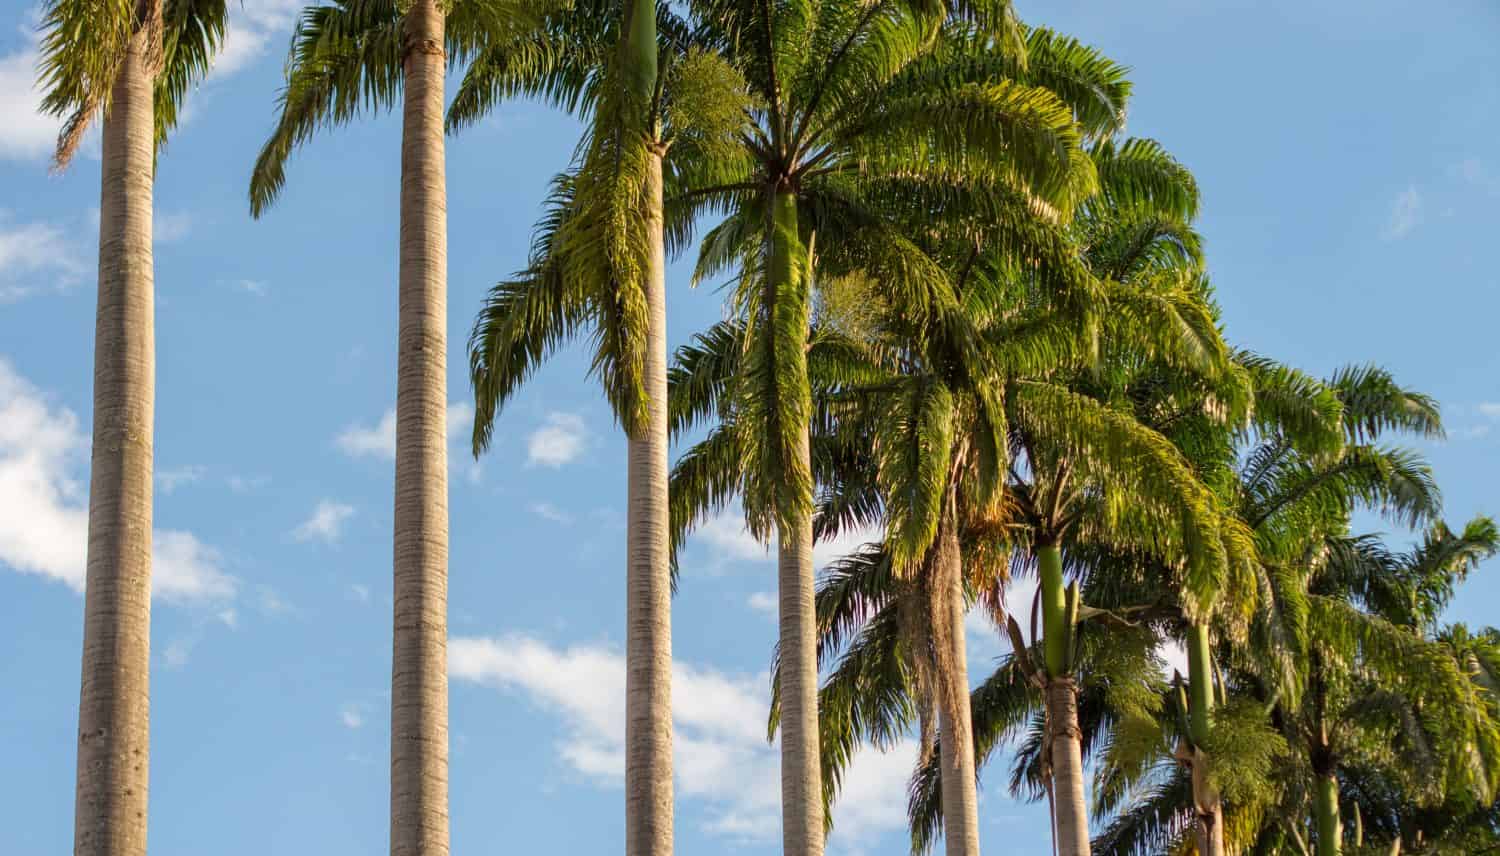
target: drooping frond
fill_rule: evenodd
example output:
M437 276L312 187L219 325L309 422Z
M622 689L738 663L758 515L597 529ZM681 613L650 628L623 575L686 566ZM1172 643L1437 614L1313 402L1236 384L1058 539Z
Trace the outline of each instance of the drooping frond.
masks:
M41 111L64 119L54 155L54 169L66 169L92 123L109 107L112 90L132 38L139 32L146 41L145 62L154 74L161 60L162 8L160 2L140 3L135 0L48 0L42 11L43 34L40 45L39 86L44 92Z
M155 138L158 149L164 146L168 136L177 124L179 113L190 89L207 77L217 53L224 40L228 4L223 0L165 0L163 10L163 65L156 81L154 104Z

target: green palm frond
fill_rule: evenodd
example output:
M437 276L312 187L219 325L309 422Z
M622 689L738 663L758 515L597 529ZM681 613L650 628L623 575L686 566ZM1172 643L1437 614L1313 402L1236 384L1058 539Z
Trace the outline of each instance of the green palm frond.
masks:
M65 119L54 155L54 167L60 171L68 165L91 124L108 108L112 90L132 38L141 31L150 51L152 39L158 52L161 48L162 7L160 3L139 3L134 0L49 0L43 8L41 25L43 32L40 44L39 87L45 92L40 107L44 113ZM145 57L151 66L153 57Z
M1148 138L1131 138L1117 143L1106 140L1093 145L1089 153L1097 169L1100 195L1091 207L1103 206L1116 215L1137 216L1186 224L1196 219L1200 203L1198 187L1193 176L1156 141Z
M156 81L154 104L155 138L158 149L165 145L168 135L176 126L180 110L190 89L207 76L224 39L228 4L223 0L165 0L163 8L163 65Z
M336 5L315 6L304 9L294 31L287 63L285 84L278 98L279 118L275 129L261 149L252 172L249 197L252 216L257 217L267 209L285 184L285 166L294 148L308 141L319 130L349 122L364 112L377 112L394 107L401 93L401 14L398 0L342 0Z
M875 445L878 479L887 502L887 540L898 573L910 573L926 555L936 537L947 489L954 434L952 393L936 378L919 376L904 381L883 410L875 431Z
M1387 371L1374 366L1347 366L1336 373L1328 384L1336 391L1345 408L1344 422L1351 442L1358 443L1372 442L1387 431L1399 431L1429 438L1442 438L1443 432L1437 404L1430 396L1401 388Z

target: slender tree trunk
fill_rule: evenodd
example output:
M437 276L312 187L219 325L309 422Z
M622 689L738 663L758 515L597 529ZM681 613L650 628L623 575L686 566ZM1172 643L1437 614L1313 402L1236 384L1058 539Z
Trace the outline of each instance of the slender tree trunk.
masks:
M779 515L785 522L778 527L778 552L781 764L784 856L821 856L825 840L817 704L816 616L814 599L815 575L810 496L794 512ZM784 236L798 234L796 195L785 189L777 191L773 204L774 229L770 276L775 278L777 287L788 288L798 283L805 292L805 272L797 270L797 261ZM799 439L793 464L811 473L809 407L802 407L803 424L792 427ZM804 318L799 326L806 341L805 300L801 301ZM797 348L793 358L805 359L805 348Z
M99 261L94 364L93 427L75 813L75 856L145 856L147 837L149 737L149 639L151 579L154 400L154 334L152 220L154 164L153 74L148 57L159 51L160 28L145 27L132 38L112 91L112 103L103 123Z
M672 716L671 705L671 601L669 556L668 447L666 352L665 259L663 237L662 158L658 151L650 160L647 221L650 233L650 269L645 283L650 322L644 370L647 396L647 425L628 440L628 497L626 798L627 856L670 856L673 848Z
M1058 856L1087 856L1091 853L1078 714L1076 684L1071 676L1049 679L1046 691L1047 713L1051 743L1051 759L1055 799Z
M1043 617L1043 644L1047 675L1046 704L1050 740L1054 801L1055 848L1058 856L1088 856L1090 844L1075 681L1071 673L1070 629L1060 547L1050 544L1038 547L1040 597Z
M446 619L448 547L448 510L446 430L446 204L443 119L445 66L443 13L434 0L416 0L403 21L404 106L401 167L397 421L394 525L394 603L391 744L391 853L395 856L447 856L449 850Z
M938 537L934 585L941 615L934 621L935 643L943 648L938 665L940 692L939 726L941 731L941 794L943 803L944 835L947 856L976 856L980 853L976 777L964 621L967 605L964 593L961 548L952 520L945 520Z
M1316 844L1316 856L1340 856L1342 849L1342 829L1339 811L1339 788L1337 778L1331 773L1319 774L1314 793L1314 808L1318 833Z
M1188 632L1187 651L1189 662L1189 730L1194 749L1192 776L1198 828L1196 832L1200 856L1225 856L1222 802L1218 793L1209 783L1206 768L1205 746L1210 733L1214 701L1213 670L1210 646L1210 632L1207 624L1191 624Z

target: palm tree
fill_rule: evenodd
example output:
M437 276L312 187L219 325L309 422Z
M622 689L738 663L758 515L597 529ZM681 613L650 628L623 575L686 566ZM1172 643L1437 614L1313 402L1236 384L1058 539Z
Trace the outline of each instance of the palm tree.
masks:
M499 411L541 360L582 329L592 328L597 346L593 363L628 441L626 817L627 854L668 854L672 851L671 573L669 529L665 274L663 173L711 175L730 136L743 120L743 86L733 69L691 41L687 26L671 10L640 0L621 12L611 3L557 17L521 43L494 43L481 53L465 78L450 112L450 125L472 123L499 99L517 94L538 96L591 114L591 128L576 169L558 178L527 269L493 288L469 340L475 401L474 454L488 447Z
M1087 456L1083 482L1103 471L1202 508L1206 500L1168 444L1082 397L1054 389L1046 374L1083 360L1076 343L1090 341L1066 315L1089 280L1079 261L1064 254L1051 269L1028 274L1010 245L977 223L942 221L936 246L918 237L923 252L950 270L953 298L915 319L881 301L862 271L849 282L821 277L818 321L807 356L815 403L814 471L825 490L815 528L821 538L855 525L884 527L880 550L856 561L882 583L874 590L829 579L819 594L820 659L827 660L864 622L896 633L883 639L901 648L899 667L875 670L875 676L899 681L863 688L864 670L840 666L820 697L825 798L831 799L844 765L863 736L899 734L913 712L935 707L941 724L942 814L949 819L948 847L972 847L978 832L961 618L968 607L964 585L993 572L996 536L1021 524L1000 513L1025 497L1001 498L1010 434L1039 431L1056 446ZM747 420L727 402L739 401L735 363L743 347L744 327L724 324L681 351L674 375L674 414L718 414L719 428L683 458L674 477L674 500L689 517L698 494L704 504L720 504L736 484L730 438ZM1205 310L1173 286L1135 292L1113 284L1095 288L1097 299L1111 299L1108 341L1131 336L1137 347L1181 368L1224 357ZM1123 213L1132 192L1138 214L1152 201L1166 209L1196 197L1181 168L1147 140L1097 150L1108 205ZM1087 848L1087 826L1082 817L1082 767L1062 766L1077 776L1078 828L1066 831ZM1032 62L1057 69L1058 56L1038 50ZM913 701L885 708L869 697L891 698L893 694ZM1035 446L1018 450L1019 459L1039 467ZM923 715L923 748L931 747L931 716ZM848 652L840 664L867 662L866 653ZM883 710L890 719L857 712L860 704ZM1030 257L1057 256L1057 248L1036 247ZM1038 30L1032 43L1053 44L1051 35ZM1065 667L1053 673L1066 690ZM1007 223L1026 219L1008 210ZM1135 251L1151 255L1150 240ZM854 305L852 314L830 304ZM1086 426L1072 432L1053 425ZM914 216L913 235L924 227Z
M285 183L285 164L292 151L325 125L344 124L365 108L388 109L402 102L398 349L394 537L394 603L391 711L391 850L394 855L448 853L446 617L448 542L446 339L446 183L444 157L444 83L446 64L471 56L484 39L503 40L536 25L534 11L499 0L469 0L452 4L431 0L340 0L304 10L293 37L277 126L261 150L250 179L250 208L258 218Z
M55 169L66 169L92 123L103 120L98 293L94 353L93 430L75 818L75 853L92 856L140 856L145 853L149 754L149 660L155 355L152 232L152 197L157 150L175 124L178 108L188 89L205 75L224 34L225 4L220 0L128 0L101 4L77 0L50 0L45 9L40 73L46 112L66 118L55 150Z
M702 279L733 269L739 282L734 303L743 325L741 380L733 386L741 427L733 453L743 477L730 480L742 495L750 532L767 541L774 529L778 542L780 727L784 850L798 856L822 852L824 838L816 706L817 685L813 566L811 398L808 357L814 244L820 248L817 265L835 274L860 269L873 276L886 296L918 313L949 300L940 276L890 214L900 202L934 210L957 189L983 184L1051 211L1066 211L1091 182L1088 165L1078 149L1079 131L1066 105L1051 92L1016 80L1022 61L1007 3L959 6L952 11L889 0L857 8L834 2L808 4L710 0L699 16L706 39L744 73L754 103L750 126L740 136L739 170L718 180L675 182L668 196L669 224L714 211L727 215L703 240L697 275ZM970 33L986 53L948 51L939 35L945 21ZM975 845L954 835L955 847Z
M1252 445L1230 448L1221 491L1254 544L1252 596L1237 599L1240 608L1220 611L1218 640L1190 661L1206 661L1188 681L1201 687L1209 709L1240 697L1234 722L1212 722L1207 734L1192 725L1193 701L1180 702L1187 753L1179 752L1192 776L1191 788L1154 787L1141 759L1120 763L1133 771L1123 778L1145 798L1115 819L1097 842L1102 853L1134 853L1144 840L1170 840L1173 819L1201 804L1203 787L1236 772L1226 747L1272 724L1277 732L1250 741L1298 748L1281 752L1276 787L1248 788L1234 798L1234 816L1221 824L1234 831L1235 846L1288 846L1307 853L1304 832L1296 821L1311 804L1324 829L1313 837L1321 855L1339 848L1338 788L1327 771L1351 738L1358 744L1370 734L1359 722L1377 709L1387 711L1406 688L1420 689L1428 712L1401 719L1418 730L1387 732L1376 741L1384 748L1420 746L1427 717L1443 717L1458 746L1486 745L1486 719L1443 656L1381 613L1435 615L1441 598L1411 581L1438 577L1473 560L1482 547L1486 527L1472 525L1462 537L1439 533L1414 555L1397 559L1371 539L1346 537L1351 512L1368 506L1408 524L1430 519L1437 511L1437 493L1425 464L1411 453L1374 444L1380 433L1395 429L1429 435L1441 431L1432 400L1399 388L1384 371L1367 368L1341 370L1324 388L1333 393L1342 445L1306 432L1314 423L1285 407L1293 397L1317 398L1295 374L1263 360L1242 358L1256 377L1257 401L1289 418L1262 421ZM1159 569L1144 576L1164 579L1170 574ZM1349 694L1358 685L1375 692ZM1315 404L1304 416L1325 409Z

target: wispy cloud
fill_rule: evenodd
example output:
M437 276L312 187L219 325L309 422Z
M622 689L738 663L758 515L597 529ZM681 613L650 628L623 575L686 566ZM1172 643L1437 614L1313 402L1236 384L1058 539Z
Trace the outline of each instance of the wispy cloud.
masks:
M42 93L37 86L37 69L40 56L38 42L40 34L37 28L39 22L34 14L20 29L25 35L25 44L16 52L0 57L0 158L24 160L40 160L50 156L54 149L61 124L60 119L44 114L41 109Z
M87 458L88 442L73 411L52 405L44 394L19 375L6 360L0 359L0 562L17 571L59 581L80 592L84 588L87 533L87 493L78 477ZM236 594L237 582L224 571L220 554L188 532L158 529L153 532L153 596L170 603L229 601Z
M227 478L226 482L231 491L237 494L242 494L261 489L270 483L270 477L263 475L252 476L232 475Z
M206 472L206 467L195 465L159 470L155 475L155 479L163 494L169 495L176 491L179 487L201 481Z
M534 502L527 507L530 512L546 520L560 524L571 524L574 520L573 516L548 502Z
M339 712L339 720L344 727L352 730L361 728L365 723L365 706L359 703L350 702L342 706Z
M1423 198L1416 186L1412 185L1398 195L1393 202L1386 226L1382 234L1386 240L1395 240L1407 236L1421 223L1423 214Z
M256 297L264 297L268 292L268 284L263 281L247 279L231 280L231 286L238 290Z
M775 840L780 830L779 765L776 745L766 743L764 721L769 699L765 675L735 675L678 661L673 668L674 765L680 797L703 804L703 830L724 839L763 842ZM483 685L525 697L563 725L557 748L560 762L598 785L617 788L623 781L625 680L624 656L609 647L589 645L560 648L526 636L514 635L498 638L453 638L449 645L449 668L453 679ZM907 740L884 754L869 749L857 755L845 778L846 785L835 811L836 840L846 845L905 828L905 785L915 758L915 745Z
M17 223L10 220L5 211L0 210L0 304L37 294L62 292L79 283L90 268L84 260L84 251L73 241L68 238L66 230L52 223L38 222Z
M191 213L185 212L175 212L171 213L155 212L153 216L152 229L153 242L157 244L170 243L181 240L189 235L193 230L195 219Z
M356 514L353 506L327 499L319 501L311 516L294 530L293 535L299 541L321 540L326 543L335 543L342 534L344 524Z
M578 414L554 412L548 414L542 426L535 430L528 439L527 452L527 465L538 465L553 468L559 468L577 459L583 452L588 437L584 421Z
M776 616L778 612L778 603L775 594L768 592L755 592L747 597L747 606L757 612L772 616Z
M394 461L396 446L396 410L390 407L375 424L354 424L347 428L335 438L335 445L346 454L355 457L374 457ZM473 405L467 402L450 402L446 415L448 437L451 442L468 435L472 425Z

